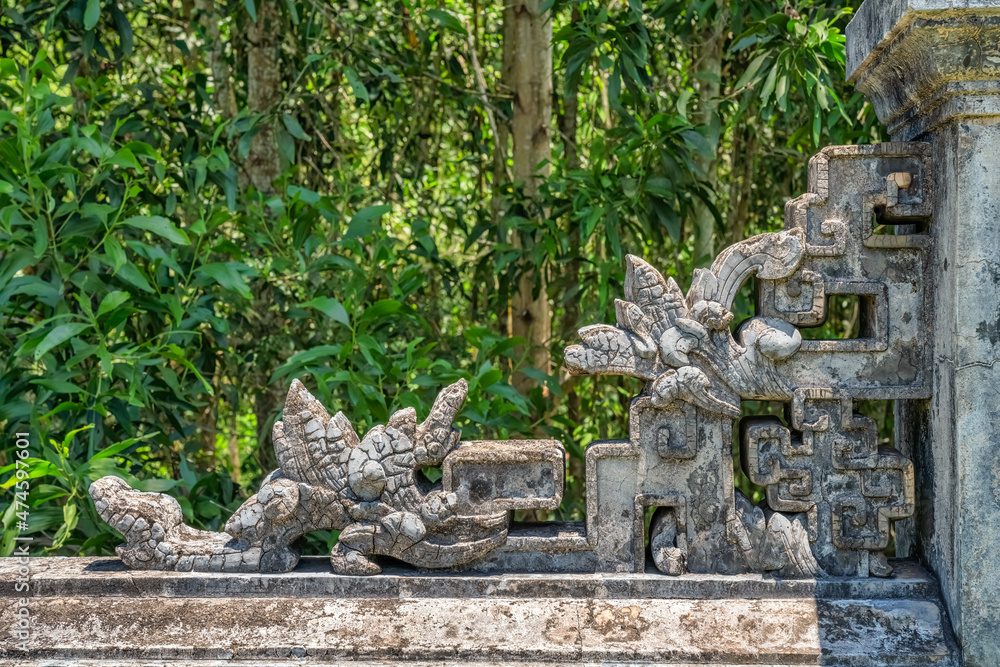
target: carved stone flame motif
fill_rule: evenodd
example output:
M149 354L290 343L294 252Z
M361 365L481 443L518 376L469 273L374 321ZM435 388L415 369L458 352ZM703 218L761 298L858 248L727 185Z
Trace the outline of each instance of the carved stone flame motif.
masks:
M640 258L628 256L624 299L616 301L617 324L589 326L579 331L584 343L567 348L565 362L572 373L628 374L648 381L630 408L629 440L593 443L586 451L587 523L511 526L511 509L558 508L563 493L564 449L557 441L460 442L452 423L467 392L464 380L443 390L423 423L412 408L397 412L360 438L342 412L331 417L297 380L290 388L282 420L273 429L279 467L229 520L222 534L199 531L184 525L179 504L167 495L136 492L116 477L97 480L90 490L102 517L127 538L117 553L132 568L217 571L286 571L299 561L294 541L310 530L341 530L330 562L338 574L378 574L375 556L390 556L422 568L472 567L484 571L616 572L645 571L645 511L654 508L648 544L655 565L666 574L768 572L793 577L889 575L890 569L882 552L890 540L891 522L914 513L914 466L903 452L878 445L874 422L854 413L854 399L926 398L931 394L925 370L929 344L923 279L929 237L919 233L930 218L928 148L921 143L825 149L810 162L810 192L787 203L785 231L760 235L726 248L708 270L697 269L687 293ZM747 417L740 422L740 460L747 477L766 489L766 501L757 507L735 489L730 443L743 398L787 403L788 426L776 418ZM799 329L824 323L829 294L857 294L863 310L861 337L847 340L804 340ZM731 335L732 303L741 286L754 275L757 282L757 314ZM442 481L433 488L421 481L418 469L441 465ZM873 220L900 226L892 236L873 233Z

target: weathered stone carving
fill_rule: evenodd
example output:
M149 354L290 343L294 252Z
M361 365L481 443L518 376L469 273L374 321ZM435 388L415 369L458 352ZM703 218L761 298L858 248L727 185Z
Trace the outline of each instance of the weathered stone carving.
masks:
M600 485L610 458L638 461L635 472L645 490L635 489L636 499L671 496L670 508L658 510L650 527L652 559L663 572L775 571L785 576L886 575L890 572L882 551L890 540L890 522L914 513L913 464L897 450L877 445L873 424L853 412L854 398L915 398L930 395L924 368L930 339L923 319L926 295L922 279L928 237L913 232L930 217L926 146L917 143L827 148L810 162L810 192L787 203L785 232L759 235L724 250L708 270L697 270L687 295L640 258L628 257L624 300L616 301L617 324L586 327L579 332L584 343L566 349L566 365L575 373L621 373L648 380L644 395L632 406L632 445L592 445L598 494L611 495ZM767 504L759 509L733 490L728 452L732 421L740 416L740 399L782 401L789 405L791 430L778 419L746 418L741 425L741 459L747 476L766 490ZM830 294L857 294L862 305L862 335L855 340L803 340L798 328L823 324ZM730 334L732 299L752 274L757 280L757 314ZM881 222L912 233L874 234L875 220ZM599 568L609 532L602 522L603 534L596 540ZM633 546L628 558L640 568L642 549ZM602 513L611 511L605 498L596 499Z
M710 413L736 418L740 414L739 397L783 400L791 394L776 373L774 363L793 355L801 345L801 335L792 325L777 319L755 318L742 328L739 344L730 335L732 301L745 279L755 273L766 279L784 278L796 271L803 257L803 235L799 229L788 232L759 235L730 247L717 258L710 270L697 269L686 297L672 279L667 281L651 266L637 257L627 256L625 300L616 300L617 326L595 325L580 330L583 346L572 346L566 349L566 365L572 373L622 373L649 380L652 405L662 407L681 399Z
M441 391L427 419L418 424L414 408L394 412L386 426L375 426L360 440L343 412L332 417L298 380L292 383L285 406L283 420L274 426L275 449L280 466L227 522L224 534L201 531L185 526L177 500L163 494L136 492L119 478L105 477L92 484L91 493L102 518L126 536L127 543L117 549L119 556L132 568L189 571L290 571L300 557L292 542L308 531L337 529L342 531L330 559L334 570L343 574L376 574L381 569L370 557L383 554L425 568L451 567L475 561L506 541L509 508L558 507L562 493L562 446L553 441L473 444L463 449L452 423L468 391L463 380ZM475 486L474 502L468 502L469 486L422 489L416 474L418 469L446 464L451 484L452 453L462 460L477 459L480 475L494 480L492 487ZM535 459L550 462L547 484L528 486L506 478L510 471L502 465L508 459L515 462Z
M625 373L648 381L630 407L628 441L595 442L586 450L587 522L510 525L511 510L559 507L563 488L564 450L554 441L461 442L451 423L467 391L463 382L444 389L426 421L418 425L413 409L400 411L360 439L342 413L332 416L296 381L273 437L280 467L228 522L224 533L208 533L185 526L177 503L162 494L139 494L117 479L98 480L91 490L103 517L127 536L120 556L134 568L285 571L298 561L293 541L308 530L341 529L331 562L336 573L371 574L380 571L372 557L388 555L421 567L473 567L483 571L642 572L648 555L667 574L769 572L788 577L889 575L890 569L882 551L891 540L891 522L914 513L914 468L904 452L878 445L873 423L854 413L854 400L929 397L926 367L930 339L924 320L927 296L922 279L928 245L924 230L930 216L928 149L919 143L825 149L810 162L810 192L786 204L786 231L759 235L724 250L709 269L697 269L687 293L638 257L627 257L625 298L616 302L617 324L582 328L582 345L569 346L564 357L571 373ZM735 489L731 441L744 398L785 402L788 419L746 417L740 424L740 459L748 478L765 489L766 502L757 508ZM861 308L861 335L851 340L806 340L799 329L823 324L830 294L856 294ZM732 303L742 284L756 279L756 314L731 333ZM421 485L418 468L442 465L442 484L432 489ZM895 235L875 234L875 224L899 226Z
M694 458L697 446L713 448L712 441L698 443L697 419L738 418L740 397L785 400L793 393L780 376L774 363L793 355L801 345L801 335L792 325L777 319L754 318L742 327L739 344L730 335L731 304L742 283L754 272L771 279L786 278L797 269L804 255L801 230L753 237L722 252L709 271L697 270L686 298L672 279L667 281L651 266L635 256L628 256L625 291L627 301L617 300L618 327L599 325L581 329L584 344L566 349L566 364L573 373L623 373L649 380L650 404L655 408L674 410L688 402L683 430L666 423L640 433L654 436L656 450L664 460ZM732 488L731 475L724 474L727 463L723 446L715 445L722 455L711 461L711 468L723 468L714 485L726 485L718 509L700 529L694 541L706 543L700 548L708 553L694 558L693 571L778 571L788 576L812 576L823 573L810 550L802 517L766 516ZM668 574L679 574L687 558L677 543L676 511L660 509L651 524L650 537L655 565ZM690 474L666 466L663 474L688 479Z

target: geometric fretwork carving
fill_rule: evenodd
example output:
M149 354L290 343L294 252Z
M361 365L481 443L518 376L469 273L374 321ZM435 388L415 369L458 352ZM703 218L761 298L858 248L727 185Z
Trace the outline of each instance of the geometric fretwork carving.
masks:
M627 535L628 515L637 526L633 499L639 494L674 494L687 500L688 552L668 561L672 574L682 560L691 572L778 571L784 576L884 575L889 573L880 552L890 539L891 521L912 514L914 502L912 463L898 451L879 448L874 423L853 413L853 400L927 398L931 387L926 369L931 347L926 319L927 295L923 280L930 237L918 234L875 235L872 220L923 230L930 221L930 150L923 143L827 148L810 162L809 192L787 203L784 231L755 236L724 249L707 269L696 269L687 291L639 257L627 256L624 298L616 301L616 323L581 328L582 344L566 348L565 365L574 374L627 374L647 381L642 397L632 406L630 444L600 443L593 450L596 502L600 516L588 520L588 543L597 545L599 569L642 568L639 535ZM790 403L790 429L774 418L749 418L741 421L741 461L748 478L766 489L766 506L756 506L728 489L728 459L710 453L728 452L727 420L739 418L740 399ZM861 334L855 339L804 340L799 328L820 326L827 320L829 296L856 295ZM751 275L756 278L756 314L731 333L733 297ZM650 537L675 546L675 534L652 525ZM725 520L724 541L717 522Z
M882 400L929 397L930 332L925 320L931 309L923 282L930 239L926 234L875 234L872 221L876 214L885 225L928 226L932 209L929 145L917 143L891 143L867 146L829 147L811 159L809 167L809 192L787 202L785 209L785 232L797 230L803 234L803 260L798 270L785 278L757 280L757 316L778 318L800 327L815 327L826 321L827 298L832 294L856 294L865 310L861 321L868 325L859 338L835 340L804 340L799 351L784 368L782 375L792 387L835 387L857 398ZM898 174L905 174L906 188L886 186L897 182Z
M775 417L744 418L741 422L741 453L743 469L753 483L765 487L768 506L773 510L785 512L806 512L815 507L814 486L814 472L811 467L813 451L811 447L803 444L801 438L792 441L791 432Z
M685 403L678 403L675 411L680 413L672 426L664 424L657 427L655 438L657 452L661 458L679 460L695 458L697 453L698 437L697 409L693 406Z
M830 573L853 572L861 568L863 558L876 573L882 568L880 551L886 547L890 538L890 521L911 515L914 510L914 483L912 462L891 447L878 447L875 425L870 419L853 413L851 398L830 388L807 388L794 391L791 411L792 431L774 417L746 418L741 423L741 455L744 471L754 483L765 487L768 506L778 512L808 512L810 535L815 543L813 549L821 566ZM868 553L872 552L876 562L871 564Z
M794 325L806 327L822 325L826 314L826 296L825 285L821 274L807 269L799 269L785 281L778 283L771 281L762 281L759 285L759 298L762 303L767 303L768 310L777 316Z
M888 546L890 521L910 516L914 510L914 484L912 463L893 448L880 447L874 468L859 470L861 493L837 498L832 515L832 539L837 548L848 549L880 550Z

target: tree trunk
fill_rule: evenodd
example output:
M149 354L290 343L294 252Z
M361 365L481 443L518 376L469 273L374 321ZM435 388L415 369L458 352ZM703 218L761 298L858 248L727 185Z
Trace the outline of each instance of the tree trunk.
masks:
M241 463L239 453L238 420L239 404L237 400L236 404L230 406L229 425L229 435L227 443L227 448L231 471L230 475L232 480L235 484L239 485L241 478Z
M281 15L274 0L260 0L257 11L257 21L250 24L249 31L247 100L249 109L252 113L270 113L280 101L282 79L279 64L279 50L282 36ZM259 192L272 193L274 180L280 175L280 158L272 120L262 119L259 131L253 138L245 167L250 182Z
M206 47L213 83L213 99L216 110L223 119L232 119L237 113L235 94L232 84L230 70L226 60L224 47L219 27L220 16L216 9L216 3L212 0L197 0L196 5L199 20L206 33Z
M579 169L581 165L578 147L579 89L579 79L568 89L562 91L562 112L559 118L559 127L563 142L567 172ZM578 284L582 263L580 259L583 253L579 222L570 217L568 222L572 259L567 263L563 292L568 292ZM582 422L580 398L575 388L582 376L571 376L564 371L560 376L561 385L567 404L567 417L574 425ZM579 298L571 298L566 303L560 330L560 338L563 343L576 342L576 331L580 317ZM585 475L585 462L583 457L570 455L567 461L567 477L573 480L579 495L583 491ZM570 20L572 24L578 23L582 18L578 8L573 6ZM572 199L572 191L567 194Z
M562 111L559 117L559 129L563 142L566 168L567 172L579 169L581 164L577 143L579 104L579 79L568 89L562 91ZM567 292L578 284L581 266L582 244L578 222L569 216L568 225L571 259L566 265L563 291ZM579 300L575 298L566 301L559 335L564 343L574 338L580 315ZM578 22L582 19L578 9L574 6L571 17L571 25ZM562 382L564 391L572 380L568 375ZM574 192L568 192L567 197L572 198ZM576 397L571 396L571 401Z
M697 85L700 99L700 112L697 121L709 128L709 141L713 149L711 157L700 156L698 162L705 174L710 190L715 191L718 186L718 170L715 156L721 125L718 107L724 41L727 30L727 18L719 9L716 18L702 31L696 50L695 70L701 74ZM698 264L710 263L715 257L714 235L716 230L716 221L709 207L699 200L694 207L695 244L694 257Z
M730 198L725 243L726 247L744 239L752 193L755 159L758 142L755 128L741 124L734 129L734 135L732 157L732 169L730 189ZM745 133L746 139L742 141Z
M507 161L508 149L510 134L510 118L504 117L498 117L494 142L493 165L493 187L491 203L491 215L494 226L499 226L503 211L503 203L502 188L509 180ZM512 5L504 5L502 26L503 38L501 72L501 87L504 94L512 93L513 67L513 55L515 48L513 33L514 24L513 9Z
M515 0L508 15L514 23L507 36L512 39L512 61L510 87L513 93L513 115L511 124L513 179L525 185L525 195L529 198L537 198L541 179L548 173L548 165L539 166L551 156L552 89L552 26L548 16L539 12L540 0ZM543 267L528 267L521 275L517 289L511 301L510 328L512 335L525 338L531 365L547 374L551 372L548 346L551 335L551 313L546 291L547 283ZM526 391L537 383L530 378L518 375L513 382L519 390ZM539 286L536 296L533 288ZM515 245L521 241L515 237Z

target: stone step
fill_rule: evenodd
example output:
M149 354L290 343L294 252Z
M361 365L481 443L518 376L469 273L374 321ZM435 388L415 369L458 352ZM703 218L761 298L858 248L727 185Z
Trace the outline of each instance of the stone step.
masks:
M0 642L0 663L19 665L83 664L103 659L117 665L186 664L341 664L514 664L569 663L699 665L959 665L934 580L916 564L896 561L894 579L831 578L816 580L782 580L758 575L566 574L476 575L420 572L402 567L387 567L381 576L346 577L333 574L323 558L306 558L296 571L285 574L200 574L127 570L114 559L29 558L30 595L27 606L31 631L24 653L10 641ZM0 626L14 628L21 596L5 585L0 600ZM15 581L22 564L12 558L0 560L0 580Z

